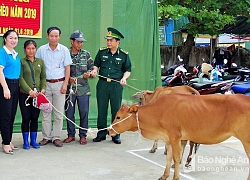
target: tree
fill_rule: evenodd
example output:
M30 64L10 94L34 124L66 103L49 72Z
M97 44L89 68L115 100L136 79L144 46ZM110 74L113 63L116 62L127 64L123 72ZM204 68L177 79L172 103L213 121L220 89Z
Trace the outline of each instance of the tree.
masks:
M185 43L185 50L183 56L187 61L189 57L189 52L190 52L194 43L194 37L199 34L203 34L216 35L220 34L222 29L226 25L235 23L237 15L243 16L250 17L250 0L190 0L159 0L158 9L159 19L161 24L165 20L170 18L175 20L183 16L188 18L189 22L181 29L185 29L188 34L187 39Z

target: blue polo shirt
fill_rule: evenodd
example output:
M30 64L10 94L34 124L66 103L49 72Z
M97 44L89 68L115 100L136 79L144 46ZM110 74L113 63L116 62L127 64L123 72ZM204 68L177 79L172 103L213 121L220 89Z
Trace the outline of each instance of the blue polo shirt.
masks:
M3 71L5 78L10 79L19 79L21 71L21 63L20 58L16 55L19 54L15 51L11 52L4 46L5 47L0 48L0 67L3 67Z

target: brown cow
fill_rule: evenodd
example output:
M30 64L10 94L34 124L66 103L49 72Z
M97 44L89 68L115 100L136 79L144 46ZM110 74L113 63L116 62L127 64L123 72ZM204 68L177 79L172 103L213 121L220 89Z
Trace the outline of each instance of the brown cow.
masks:
M146 138L154 140L163 140L172 147L167 149L167 164L164 173L160 179L160 180L164 180L169 177L172 158L175 164L173 180L179 179L179 165L181 150L181 140L190 140L202 144L214 144L219 143L233 136L239 139L242 143L249 160L250 158L250 133L249 129L250 125L250 97L242 95L211 95L193 96L182 94L166 94L149 104L142 106L133 105L130 107L123 105L117 113L115 119L109 129L109 133L112 137L118 133L122 133L126 131L136 131L139 129L142 135ZM247 180L250 180L250 173L249 175Z
M139 98L141 102L142 105L146 105L146 104L150 103L162 95L167 94L175 93L199 95L201 94L198 91L191 87L186 85L182 85L184 86L165 87L158 87L153 91L146 90L135 94L131 97L134 98ZM191 157L194 145L194 143L192 142L190 142L190 149L188 157L185 165L188 166L192 159ZM158 145L158 140L155 140L153 146L149 152L151 153L155 153ZM183 154L187 141L182 141L183 145L183 150L182 154ZM165 145L165 149L164 154L167 154L167 149ZM197 148L197 143L196 146ZM181 158L182 160L182 155Z
M200 93L192 87L185 85L182 86L166 87L158 87L153 91L147 91L149 90L143 91L141 92L133 95L132 97L135 98L139 98L141 101L142 105L145 105L151 102L156 99L160 96L164 94L178 93L185 94L189 94L200 95Z

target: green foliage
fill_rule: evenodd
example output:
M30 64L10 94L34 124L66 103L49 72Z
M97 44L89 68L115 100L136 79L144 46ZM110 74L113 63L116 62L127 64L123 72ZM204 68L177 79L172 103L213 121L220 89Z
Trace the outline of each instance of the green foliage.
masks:
M250 17L249 13L250 11L250 0L190 0L159 0L158 9L158 13L160 24L163 24L165 20L170 18L176 20L183 16L188 18L189 21L190 22L183 27L189 34L196 35L200 33L214 35L218 35L225 25L235 23L235 19L238 15L243 16Z

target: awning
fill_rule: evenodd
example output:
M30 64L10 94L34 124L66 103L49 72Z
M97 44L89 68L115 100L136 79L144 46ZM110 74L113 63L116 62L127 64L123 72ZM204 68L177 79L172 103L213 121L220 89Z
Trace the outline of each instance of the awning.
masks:
M236 19L236 23L234 24L224 26L224 27L221 32L222 33L231 34L246 35L250 35L250 23L246 21L248 20L248 18L243 16L238 16Z

